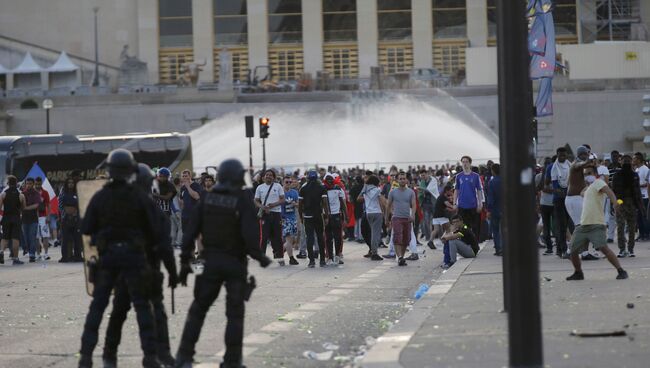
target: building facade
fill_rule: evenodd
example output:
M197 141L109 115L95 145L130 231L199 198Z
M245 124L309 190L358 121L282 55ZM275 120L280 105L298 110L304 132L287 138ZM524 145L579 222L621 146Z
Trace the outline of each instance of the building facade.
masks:
M10 41L13 48L23 44L66 51L73 57L94 58L93 8L98 6L99 56L101 62L119 67L121 51L125 44L141 60L147 63L150 83L175 84L185 63L196 63L202 70L199 81L203 83L219 82L220 51L227 49L230 54L233 81L246 81L249 71L270 74L274 80L295 80L307 72L313 77L322 72L335 79L368 78L372 67L381 66L387 74L406 72L414 68L435 68L447 75L468 76L468 84L493 84L493 79L481 76L493 72L491 65L496 63L496 0L65 0L54 2L0 0L0 47ZM650 1L634 0L556 0L554 13L559 44L579 46L601 40L647 40L650 15ZM617 15L624 21L605 24L609 16L603 16L603 5L609 1L628 6ZM642 51L647 48L647 42L643 42Z

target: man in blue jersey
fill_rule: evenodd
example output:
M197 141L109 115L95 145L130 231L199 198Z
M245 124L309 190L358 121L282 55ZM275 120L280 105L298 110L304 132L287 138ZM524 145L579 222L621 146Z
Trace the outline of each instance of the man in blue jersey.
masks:
M294 185L292 177L288 176L283 179L283 189L285 193L285 201L282 206L282 234L284 238L284 247L289 257L289 265L297 265L300 263L293 257L293 249L297 244L298 226L296 214L296 205L298 204L299 196L298 191L294 189Z
M484 194L480 176L476 173L472 172L471 167L472 159L468 156L461 157L462 171L456 175L454 197L454 203L458 209L458 215L462 217L463 221L466 225L470 226L474 234L479 234L480 220L480 214L483 208Z

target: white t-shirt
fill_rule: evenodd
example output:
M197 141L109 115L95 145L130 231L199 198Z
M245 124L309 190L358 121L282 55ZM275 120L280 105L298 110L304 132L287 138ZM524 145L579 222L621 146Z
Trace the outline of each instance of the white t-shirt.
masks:
M340 199L343 199L345 202L345 194L341 188L335 187L336 188L327 189L327 200L329 204L330 214L334 215L336 214L340 214L341 208Z
M266 201L266 205L278 202L282 196L284 199L284 191L281 185L277 183L272 183L272 187L271 191ZM263 204L265 203L265 199L269 190L271 186L265 183L263 183L256 188L255 195L255 199L259 199L259 201ZM270 209L271 212L281 213L281 206L277 206Z
M584 194L582 214L581 217L581 225L605 225L605 218L603 209L606 196L606 194L599 191L608 185L601 179L597 179L591 184L587 188Z
M605 175L606 176L609 176L609 169L604 165L599 165L597 168L597 173L599 178L604 180Z
M647 185L648 183L648 176L650 172L650 169L645 165L643 165L636 169L636 171L639 177L639 183L641 187L640 189L643 200L648 198L648 187L643 187L643 185Z
M364 201L365 210L366 214L377 213L381 214L382 212L380 203L379 196L381 196L381 190L377 187L373 185L365 185L363 190L361 194L363 195Z

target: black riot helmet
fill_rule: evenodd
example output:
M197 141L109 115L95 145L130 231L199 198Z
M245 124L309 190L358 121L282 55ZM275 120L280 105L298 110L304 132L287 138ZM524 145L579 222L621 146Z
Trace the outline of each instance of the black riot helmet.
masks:
M245 170L242 164L239 160L235 159L229 159L222 162L218 170L218 180L220 186L227 186L231 188L240 189L245 185Z
M154 178L153 172L150 167L146 164L142 163L138 163L137 166L136 185L138 186L147 192L150 192Z
M137 171L137 164L131 152L125 149L119 148L110 152L106 160L107 170L111 179L116 180L126 180Z

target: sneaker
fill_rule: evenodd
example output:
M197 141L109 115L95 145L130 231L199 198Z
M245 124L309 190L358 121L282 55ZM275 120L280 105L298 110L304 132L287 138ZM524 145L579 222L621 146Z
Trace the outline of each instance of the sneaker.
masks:
M381 256L384 258L391 259L395 259L396 257L396 255L394 254L390 255L392 254L385 254Z
M407 266L406 260L402 257L400 257L398 262L398 266Z
M281 267L285 266L285 262L284 259L278 259L277 261L280 267L281 265Z
M294 257L290 257L289 264L292 265L299 265L299 263Z
M619 271L618 269L618 274L616 278L616 279L620 280L624 279L628 279L628 274L625 270L621 269Z
M584 275L582 271L575 271L572 275L566 278L567 281L578 280L584 280Z
M307 255L303 253L299 253L296 257L296 258L301 259L306 259L307 257Z
M29 257L29 263L33 263L36 262L36 258L34 257Z
M338 265L339 263L339 256L334 256L333 261L334 263Z
M25 250L23 250L23 256L27 255L29 253Z
M569 259L570 257L569 253L563 253L561 257L563 259Z
M597 257L590 253L588 253L588 254L581 257L582 260L585 261L589 261L597 260L601 259Z
M378 255L379 254L372 254L370 258L373 261L382 261L384 258L383 257Z
M66 263L70 262L70 260L66 258L62 258L57 262L62 263Z
M631 250L630 252L629 250L628 256L631 257L635 257L635 254L633 250Z
M438 249L437 248L434 243L433 241L429 241L427 244L428 247L432 250Z
M362 244L366 242L362 239L356 239L356 242L360 244Z
M22 265L25 263L23 262L18 259L14 259L13 261L13 265Z
M496 256L503 256L503 252L501 251L495 251L493 255Z
M117 360L112 358L108 358L104 357L102 360L103 364L103 368L117 368Z
M624 258L628 256L628 252L624 250L621 250L618 255L617 257L620 258Z
M340 256L338 262L339 265L343 265L344 263L343 258L344 257Z
M545 255L551 255L553 254L553 250L552 249L548 249L542 254Z
M612 239L607 239L607 243L612 244L610 243L614 243L614 240Z
M440 267L445 270L450 268L453 264L445 263L443 263Z
M414 261L419 260L419 258L418 254L414 253L412 253L409 257L405 258L405 260Z
M42 259L46 261L51 259L51 257L47 254L46 254L42 257L44 258Z
M326 263L327 266L335 266L339 264L337 263L335 263L333 259L329 259Z
M320 267L326 267L327 265L328 264L324 261L320 261L319 264Z
M5 263L4 260L4 252L3 250L0 254L0 264L4 264Z
M308 265L308 268L314 268L315 266L315 261L311 260Z
M370 258L372 256L372 252L369 251L369 252L362 257L366 258Z

